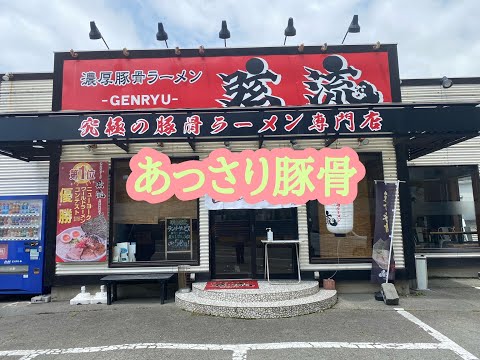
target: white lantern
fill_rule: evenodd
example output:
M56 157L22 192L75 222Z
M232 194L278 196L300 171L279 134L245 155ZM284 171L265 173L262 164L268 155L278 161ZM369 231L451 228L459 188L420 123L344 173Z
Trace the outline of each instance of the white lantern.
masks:
M349 204L337 204L325 205L325 209L326 225L328 231L335 234L341 234L345 235L353 230L353 223L354 209L353 202Z

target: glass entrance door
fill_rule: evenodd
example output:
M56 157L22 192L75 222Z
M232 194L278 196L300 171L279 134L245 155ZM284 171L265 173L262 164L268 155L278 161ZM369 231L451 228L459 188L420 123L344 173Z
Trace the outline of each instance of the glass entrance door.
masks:
M264 247L261 241L266 239L266 228L272 228L276 240L287 240L298 239L297 208L287 208L285 209L261 209L257 210L243 209L210 211L210 234L211 266L212 278L224 279L229 278L264 278ZM296 266L293 247L289 245L277 245L269 248L270 268L271 277L283 278L294 277Z
M210 246L211 250L212 278L249 278L253 277L252 270L252 255L251 240L252 236L251 215L251 210L220 210L210 211Z

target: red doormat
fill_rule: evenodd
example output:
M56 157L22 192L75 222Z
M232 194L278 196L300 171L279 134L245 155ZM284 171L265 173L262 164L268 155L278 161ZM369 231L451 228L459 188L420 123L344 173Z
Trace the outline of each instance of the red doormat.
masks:
M227 281L208 281L204 289L205 290L217 290L240 289L257 289L259 288L257 280L231 280Z

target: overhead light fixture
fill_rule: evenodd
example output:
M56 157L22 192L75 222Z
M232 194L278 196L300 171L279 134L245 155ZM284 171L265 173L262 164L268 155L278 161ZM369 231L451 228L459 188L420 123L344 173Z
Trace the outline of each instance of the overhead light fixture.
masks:
M326 51L328 47L327 43L325 43L321 46L321 50L323 51Z
M453 81L447 77L445 76L444 76L441 81L441 83L442 87L446 89L446 88L450 88L453 84Z
M32 147L35 148L40 149L44 149L44 146L38 143L38 140L33 140L33 144Z
M125 57L128 57L130 54L129 50L127 48L123 48L122 52Z
M175 50L175 55L180 56L181 54L180 48L178 47L176 47Z
M358 15L354 15L352 20L342 41L342 45L343 44L349 32L350 33L359 33L360 31L360 26L358 22Z
M376 50L380 49L381 45L381 44L378 40L375 45L374 43L373 49Z
M226 20L223 20L222 22L221 29L219 33L219 38L224 40L225 48L226 46L226 40L230 38L231 37L230 32L228 29Z
M71 54L72 58L76 58L78 57L78 53L77 53L72 49L70 49L70 56Z
M293 19L291 16L288 20L288 23L286 28L285 29L284 33L285 37L284 42L284 46L286 43L287 36L288 37L292 37L296 35L296 30L293 24Z
M5 73L2 77L2 78L4 81L8 81L12 79L13 78L13 74L9 72Z
M103 37L100 32L94 21L90 21L90 29L89 38L93 40L95 40L102 39L105 44L105 46L108 48L106 49L110 49L108 45Z
M162 22L159 22L158 25L158 31L156 35L156 39L159 41L165 41L166 46L168 49L168 44L167 42L168 38L168 34L165 32L164 27Z

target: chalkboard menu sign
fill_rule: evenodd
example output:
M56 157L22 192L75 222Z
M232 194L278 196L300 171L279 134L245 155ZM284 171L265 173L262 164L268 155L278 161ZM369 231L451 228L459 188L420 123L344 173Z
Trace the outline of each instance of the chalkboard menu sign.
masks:
M191 237L192 233L191 220L190 218L166 218L166 252L192 252L192 246Z

